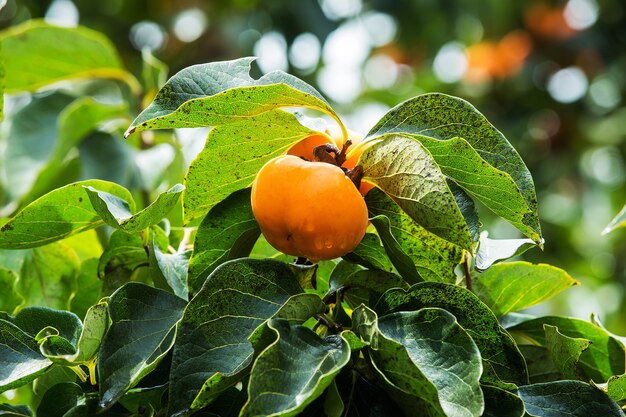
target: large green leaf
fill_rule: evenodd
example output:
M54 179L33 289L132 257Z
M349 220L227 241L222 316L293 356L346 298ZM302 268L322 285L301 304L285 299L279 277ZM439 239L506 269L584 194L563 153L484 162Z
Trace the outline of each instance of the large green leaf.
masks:
M551 355L547 348L535 345L520 344L519 348L525 359L528 368L529 380L531 384L538 383L550 382L564 379L562 375L558 370L555 365Z
M41 246L90 229L105 224L93 207L83 186L90 186L109 193L127 201L132 201L129 191L117 184L99 180L88 180L70 184L47 193L27 206L0 228L0 248L7 249L20 249Z
M0 311L4 311L11 315L24 301L23 297L17 292L16 284L19 279L19 275L14 271L8 269L0 268L0 294L3 294L0 298Z
M273 260L240 259L223 263L208 277L199 293L191 300L185 311L174 348L170 378L170 413L180 412L185 413L204 406L211 402L220 392L239 381L242 373L252 365L255 348L250 340L254 332L271 318L277 316L302 322L315 313L322 313L325 307L317 295L303 294L294 274L287 264Z
M29 407L25 405L14 405L2 403L0 406L0 414L4 417L32 417L33 414Z
M522 399L527 412L530 416L545 417L588 417L592 416L613 417L623 417L623 413L618 405L610 399L610 397L600 390L586 383L578 381L558 381L554 382L523 386L518 389L518 394Z
M254 117L242 119L234 123L215 127L209 133L205 147L191 164L184 181L186 188L183 199L186 223L202 217L214 206L233 192L250 186L261 167L269 160L284 153L294 143L315 133L315 132L300 124L295 116L282 110L274 110Z
M281 107L308 107L327 113L342 125L337 115L319 93L309 85L297 78L281 71L275 71L267 74L257 80L251 78L249 74L253 58L242 58L236 60L195 65L182 70L168 80L158 93L154 100L132 123L127 131L126 136L137 130L188 127L215 126L254 116Z
M406 213L387 196L379 190L371 190L366 197L366 201L369 213L373 216L370 220L376 229L390 258L400 273L408 282L415 283L421 281L420 279L412 279L415 275L415 269L423 279L430 281L436 281L452 283L457 280L453 269L462 261L462 249L428 231L410 218ZM411 264L407 266L406 257Z
M350 358L350 349L347 342L340 336L329 336L323 339L306 327L300 326L292 326L285 319L273 319L268 322L268 326L276 335L276 340L259 355L252 368L248 388L248 401L242 409L240 416L295 416L328 387L337 373L347 364Z
M56 136L54 147L50 152L46 153L46 162L40 170L33 185L25 199L29 201L49 191L57 175L61 169L68 152L90 133L97 129L101 125L113 118L126 116L127 104L111 104L98 101L91 97L83 97L73 101L58 114L56 131L50 128L50 124L39 124L40 131L38 135L36 147L40 146L41 136L51 134ZM32 126L32 118L26 121ZM19 133L18 137L22 138L22 132L15 132Z
M414 311L422 308L433 307L444 309L453 314L461 325L470 335L479 348L483 362L483 374L481 380L484 384L506 389L511 389L510 383L521 385L528 383L528 377L524 359L511 336L500 326L496 318L488 307L479 300L473 293L459 286L432 282L425 282L413 286L407 291L396 289L390 290L382 296L375 308L380 316L400 311Z
M165 192L160 194L157 199L147 207L137 213L133 213L133 201L129 202L108 192L100 190L92 186L85 186L89 198L93 207L104 221L110 226L121 229L130 233L142 231L152 225L159 223L177 204L184 188L181 184L176 184Z
M118 269L125 269L129 274L139 267L148 265L149 260L141 236L134 234L129 234L122 230L116 230L110 235L108 245L104 250L100 256L97 268L98 277L105 280L107 275Z
M52 362L40 353L37 343L33 337L21 330L16 325L4 320L0 319L0 392L20 386L29 382L45 371L52 363Z
M533 264L519 261L494 265L472 280L476 295L490 308L497 317L529 307L547 300L562 291L579 283L562 269L546 264ZM520 291L521 287L525 290Z
M109 299L109 312L112 323L101 344L98 356L98 370L102 407L109 407L121 397L127 389L133 386L148 373L154 369L173 345L176 333L176 325L182 316L185 305L185 301L167 292L138 283L128 283L115 292Z
M585 376L599 383L603 382L615 375L624 374L626 353L623 345L601 328L589 322L579 319L554 316L545 316L521 323L508 329L512 333L520 335L542 346L547 346L546 333L544 329L546 325L557 327L560 333L566 337L585 339L591 341L591 346L580 355L579 367Z
M70 308L71 301L77 290L77 282L80 265L80 260L73 249L62 242L54 242L54 243L22 252L24 259L22 268L19 272L20 278L17 283L16 290L28 305L37 305L66 310Z
M368 133L367 137L376 137L390 133L407 133L446 142L440 144L426 138L422 144L432 152L433 156L444 172L479 199L488 207L514 224L524 233L536 242L541 242L541 234L537 211L536 193L531 175L521 158L502 133L495 128L474 106L462 99L439 93L419 95L402 103L389 111ZM510 195L513 200L506 200L506 208L500 199L504 195ZM517 190L512 189L508 177L514 181ZM520 204L519 195L524 199L525 204Z
M189 264L189 260L192 252L189 250L173 253L162 252L156 241L153 241L150 250L150 263L152 279L157 287L171 291L177 296L185 300L189 299L187 280L187 273Z
M120 59L112 43L98 32L83 27L69 28L50 25L38 20L31 20L11 28L0 34L5 66L5 93L12 93L26 90L32 91L51 83L63 80L83 78L106 78L122 80L136 91L140 88L135 78L123 69Z
M35 95L30 103L17 111L13 116L6 134L6 147L2 160L1 170L6 178L7 191L8 197L16 202L27 194L45 168L59 141L59 131L57 127L59 123L60 112L75 99L71 96L60 93L43 95ZM58 160L56 166L61 165Z
M423 146L406 135L398 134L384 135L380 141L364 151L359 161L364 171L364 179L374 184L388 195L408 216L425 229L439 237L473 253L472 242L468 226L460 210L443 174L431 155Z
M480 416L484 406L483 397L479 385L479 381L482 370L481 358L477 347L470 336L457 322L451 314L441 309L429 308L411 312L400 312L377 318L375 313L364 305L354 310L353 319L356 331L370 344L369 355L375 368L390 387L390 395L397 400L407 413L441 417Z
M189 262L188 280L190 289L194 292L198 291L209 274L225 261L249 255L250 251L260 234L260 230L252 212L250 196L250 189L246 188L235 192L213 207L205 217L197 230L192 257Z

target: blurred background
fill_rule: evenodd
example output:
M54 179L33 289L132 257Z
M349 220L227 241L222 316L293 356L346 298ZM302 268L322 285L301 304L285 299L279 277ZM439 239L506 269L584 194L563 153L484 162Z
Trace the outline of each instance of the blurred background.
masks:
M498 0L477 2L466 0L309 0L289 1L267 0L176 0L111 0L96 2L89 0L8 0L0 13L0 27L7 27L33 17L64 26L83 25L105 33L114 42L129 69L137 75L141 70L141 49L148 49L170 67L170 74L192 64L256 55L261 73L281 68L316 86L342 116L349 128L365 132L390 108L408 98L426 92L446 92L469 100L505 135L522 156L534 177L538 193L540 217L546 242L544 253L535 248L524 255L525 260L552 264L563 268L583 284L534 309L535 313L551 312L585 318L592 312L598 313L609 329L626 335L626 231L618 230L603 237L602 230L626 202L626 167L625 162L626 112L626 3L622 0L581 0L505 2ZM512 238L520 235L511 227L482 210L483 223L492 238Z

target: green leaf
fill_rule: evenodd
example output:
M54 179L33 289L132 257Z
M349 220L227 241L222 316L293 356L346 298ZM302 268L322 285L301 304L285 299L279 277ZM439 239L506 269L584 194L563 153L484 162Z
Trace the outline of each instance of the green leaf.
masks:
M57 310L39 306L29 306L21 310L11 321L23 331L35 339L41 344L47 336L52 335L61 337L68 343L75 346L83 328L82 322L76 315L68 311Z
M50 192L31 203L0 228L0 249L21 249L41 246L96 227L105 224L93 208L83 186L91 186L99 190L104 191L128 201L132 200L129 191L117 184L99 180L88 180L73 183L57 189Z
M436 281L452 283L457 279L453 269L462 261L462 249L429 232L414 221L395 204L392 200L379 190L370 190L365 199L371 216L370 220L375 227L391 260L398 271L408 282L415 283L422 279L412 279L416 270L423 279L430 281Z
M477 242L479 241L482 225L479 219L479 215L474 202L470 196L459 186L453 181L448 178L447 181L448 186L453 194L455 198L456 203L468 226L471 238L475 248Z
M580 379L581 376L578 367L581 354L588 349L592 342L586 339L580 338L572 338L561 334L556 326L544 325L546 337L546 346L558 371L563 375L565 379Z
M281 107L307 107L327 113L342 125L337 115L317 91L299 79L281 71L275 71L267 74L257 80L252 79L249 74L253 58L242 58L235 60L195 65L182 70L169 79L159 92L154 100L132 123L124 136L128 136L136 130L190 127L215 126L254 116Z
M388 135L382 137L380 141L364 151L358 163L363 167L364 175L363 179L374 184L388 195L411 219L430 232L455 245L472 252L472 241L468 227L442 172L428 151L422 145L405 135Z
M626 204L620 211L603 230L601 234L607 234L619 228L626 226Z
M97 354L104 336L108 328L109 321L107 307L107 303L103 302L93 306L88 310L83 323L80 327L81 332L77 342L74 343L75 349L75 353L71 354L60 354L54 351L55 336L48 337L40 342L40 349L44 355L56 363L66 366L74 366L87 363L93 359Z
M481 385L481 387L485 401L485 409L481 417L521 417L525 416L525 412L524 405L520 397L507 391L496 387L485 385Z
M125 391L132 387L144 376L152 371L173 345L176 333L176 325L182 316L185 305L185 301L167 292L138 283L127 283L109 298L109 312L112 323L102 342L98 356L98 369L102 407L109 407L121 397Z
M553 316L545 316L524 322L508 329L512 333L522 336L541 346L547 346L546 334L543 326L548 325L557 327L560 333L571 338L579 338L591 341L590 347L581 354L579 363L580 369L587 377L597 382L604 382L612 376L624 374L626 353L623 345L613 338L603 329L593 324L583 320L573 318Z
M79 142L105 122L112 119L127 116L127 104L110 104L100 102L91 97L83 97L75 100L64 108L58 115L57 126L57 131L50 129L50 124L39 123L40 130L34 147L41 147L41 135L50 134L56 136L54 148L45 154L46 160L25 200L30 201L49 191L55 179L63 165L64 160L71 149L79 144ZM24 121L32 126L32 117Z
M4 417L31 417L34 416L32 412L27 405L23 405L0 404L0 415Z
M333 380L327 389L324 401L324 412L327 417L342 417L345 409L345 406L337 387L336 380Z
M174 348L170 378L170 414L177 412L185 413L192 409L200 408L210 403L220 392L239 381L242 373L251 367L255 349L251 340L253 333L272 317L294 318L301 322L316 313L323 312L326 307L315 294L301 294L302 290L288 265L274 260L239 259L222 264L208 277L199 293L190 301L183 316Z
M607 392L610 397L615 401L622 401L626 400L626 374L612 376L607 382Z
M4 311L11 315L24 301L23 297L17 292L16 285L19 279L18 274L14 271L8 269L0 268L0 295L0 311Z
M46 306L52 308L69 310L72 299L77 290L77 281L80 265L80 260L73 249L62 242L57 242L23 252L24 262L22 268L19 272L20 278L15 289L25 300L26 304Z
M110 235L108 245L100 256L97 269L99 278L104 279L109 274L118 269L125 269L129 274L139 267L148 264L148 257L140 235L130 234L122 230L116 230Z
M21 386L33 380L39 375L43 373L52 363L49 359L45 358L39 351L37 343L33 337L21 330L16 325L4 320L0 320L0 392Z
M352 299L352 294L355 289L364 289L370 292L370 299L375 301L386 291L391 288L398 288L409 289L409 284L396 274L378 270L365 270L357 267L349 270L343 268L339 268L340 263L330 276L329 283L329 295L338 292L343 293L348 304L354 308L359 306L361 302Z
M557 369L547 348L541 346L520 344L519 348L525 358L528 370L530 384L539 383L550 382L564 379L561 373Z
M186 188L183 199L185 220L188 223L195 219L203 217L211 208L233 192L250 186L259 170L267 161L286 152L292 144L315 133L299 123L293 114L280 110L274 110L254 117L242 119L230 124L215 127L209 133L205 147L191 164L184 181Z
M85 27L69 28L49 25L39 20L31 20L0 33L4 58L5 76L5 93L11 93L28 90L32 91L49 84L62 80L88 78L107 78L121 80L128 84L135 92L140 89L135 78L123 69L120 59L112 43L101 34Z
M260 230L252 213L250 195L250 189L246 188L233 193L213 207L202 221L198 229L194 243L193 253L189 262L188 280L190 289L195 293L199 290L207 276L220 265L226 261L249 255L252 247L260 234Z
M422 277L417 271L416 265L413 260L405 251L392 232L391 220L386 215L378 215L370 218L370 222L375 228L380 238L386 253L392 263L400 275L408 282L412 284L423 281ZM370 208L370 199L366 196L366 203L370 212L376 208ZM373 189L368 195L376 192L388 199L382 192ZM391 200L388 201L397 208ZM418 242L422 242L415 240L413 243ZM398 210L401 211L398 206Z
M156 285L161 288L172 292L177 296L185 300L189 299L187 283L187 273L190 257L192 253L190 250L174 253L163 253L154 239L151 246L150 267L151 265L152 278Z
M287 320L273 319L268 322L268 327L276 333L276 341L266 348L257 358L252 368L248 388L248 402L243 406L240 416L295 416L328 387L336 375L350 360L350 350L347 342L340 336L329 336L323 339L309 329L302 326L291 326Z
M473 286L476 294L493 312L497 317L529 307L549 299L560 292L579 283L562 269L546 264L533 264L519 261L494 265L484 272L473 279ZM525 288L521 292L520 288Z
M430 150L437 163L446 174L479 199L488 207L514 224L526 235L536 242L541 242L541 234L537 211L537 200L533 181L529 171L519 155L502 133L495 128L473 105L459 98L439 93L419 95L402 103L389 111L368 133L366 137L376 137L390 133L407 133L421 136L424 146ZM515 200L498 200L496 196L510 195ZM517 191L512 190L508 177L514 181ZM525 206L520 204L518 193L524 199ZM475 178L476 170L480 173L480 178ZM515 204L500 205L504 201ZM436 143L432 139L444 142Z
M491 239L487 237L487 233L485 231L480 237L480 241L478 249L475 256L475 265L477 270L482 271L486 270L494 264L522 254L536 245L531 239Z
M107 224L115 228L123 230L130 233L141 231L151 226L160 222L177 204L185 187L180 184L176 184L165 192L160 194L157 199L144 209L134 214L132 212L134 208L134 202L125 200L107 192L99 190L91 186L86 186L85 188L93 207Z
M457 137L447 140L442 140L420 135L411 135L428 149L444 174L449 177L465 190L488 207L496 214L505 219L537 243L541 243L541 236L536 209L530 207L524 195L510 174L493 166L478 153L467 140Z
M479 380L482 370L482 365L479 351L469 334L460 326L451 314L441 309L429 308L411 312L399 312L376 319L376 314L364 305L354 310L353 319L357 331L370 345L369 355L375 368L390 387L390 394L410 414L418 413L433 416L481 416L484 406L483 397L479 385Z
M358 264L370 269L375 269L387 272L394 272L394 267L386 253L384 248L381 244L380 238L375 233L366 233L365 235L357 247L350 253L343 256L344 259L350 262Z
M578 381L558 381L554 382L523 386L518 389L518 395L522 398L526 410L531 416L550 417L587 417L592 416L615 417L624 417L620 407L614 402L602 391L586 383Z
M472 293L464 288L454 285L430 282L413 285L408 291L397 289L388 290L381 298L375 308L379 315L384 315L402 311L414 311L423 308L434 307L446 310L455 316L459 323L469 334L477 345L483 360L483 374L481 379L482 383L505 389L511 389L510 383L520 385L527 384L528 376L524 360L513 339L499 324L496 318L488 307L484 304Z
M12 118L4 138L6 142L6 149L3 156L1 170L6 178L7 190L7 195L10 200L16 201L24 197L31 189L39 176L44 170L58 142L59 130L55 127L59 124L60 112L75 99L71 96L61 93L34 96L31 102L16 112ZM60 166L59 160L56 167Z

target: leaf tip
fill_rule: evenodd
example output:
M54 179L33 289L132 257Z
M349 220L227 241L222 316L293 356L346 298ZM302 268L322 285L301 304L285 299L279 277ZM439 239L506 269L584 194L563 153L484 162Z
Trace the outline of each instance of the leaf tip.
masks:
M125 132L123 136L125 140L126 139L130 136L130 135L134 133L136 129L136 126L130 126Z

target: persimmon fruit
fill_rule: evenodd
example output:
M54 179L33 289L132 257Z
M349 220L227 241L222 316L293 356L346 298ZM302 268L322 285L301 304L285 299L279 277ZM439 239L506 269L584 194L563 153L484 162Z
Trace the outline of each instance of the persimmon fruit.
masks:
M267 162L258 173L253 184L251 195L252 210L264 236L273 247L289 255L306 258L314 262L337 258L353 250L361 241L368 225L368 213L363 197L353 182L340 167L326 162L309 161L294 155L281 155Z

